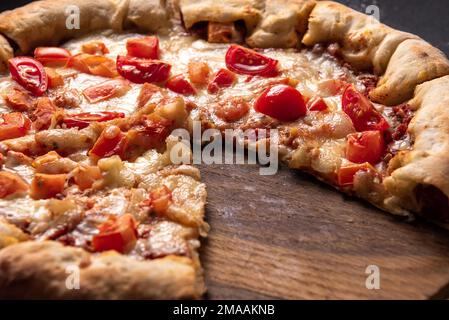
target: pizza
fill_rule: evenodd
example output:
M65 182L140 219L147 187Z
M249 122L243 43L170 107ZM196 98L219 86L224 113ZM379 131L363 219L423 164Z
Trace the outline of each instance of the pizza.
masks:
M443 225L449 221L449 112L446 107L449 102L449 62L443 53L415 35L392 29L370 17L331 1L295 0L144 0L62 0L57 2L42 0L0 15L0 117L0 296L8 298L147 299L201 298L206 290L198 251L210 228L205 221L206 187L201 181L199 170L190 161L174 162L170 154L180 145L174 130L184 129L190 132L195 121L200 123L202 129L232 130L278 131L277 138L257 136L255 141L241 141L245 147L258 149L264 143L276 145L282 164L311 174L341 191L365 200L387 212L403 216L420 216ZM66 284L70 270L78 272L80 286L74 289ZM69 28L67 22L71 15L78 14L79 27ZM188 145L182 149L192 158Z

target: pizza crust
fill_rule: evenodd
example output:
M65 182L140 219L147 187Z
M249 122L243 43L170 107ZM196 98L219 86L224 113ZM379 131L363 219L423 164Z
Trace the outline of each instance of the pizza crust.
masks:
M409 39L400 44L392 56L385 73L380 80L376 88L371 92L370 97L373 101L388 105L396 105L404 102L412 98L416 86L423 83L449 74L449 62L445 55L438 49L421 39Z
M72 247L65 247L57 242L48 241L44 242L25 242L3 249L0 254L0 298L44 299L188 299L201 297L205 290L200 276L201 272L196 270L196 265L193 259L184 257L168 256L164 258L148 261L139 261L132 258L114 253L91 254L81 249ZM73 267L78 267L80 271L80 288L76 290L69 290L66 286L66 281Z
M434 213L440 210L444 217L431 217L436 218L449 219L449 126L449 79L449 75L423 84L417 87L414 98L410 101L410 105L417 111L409 126L409 132L414 140L413 150L401 153L393 159L390 165L392 173L384 182L386 189L392 196L385 201L386 207L392 209L396 208L397 211L405 210L424 215L429 214L425 207L431 204L423 203L420 193L432 188L434 195L439 192L446 196L445 203L444 199L433 209Z
M300 36L305 32L309 15L316 1L304 0L267 0L262 19L252 34L246 41L249 46L259 48L284 48L297 47L300 42Z
M7 61L11 58L13 57L13 50L8 41L1 34L0 36L0 73L8 70L8 66Z
M169 25L169 21L167 11L163 4L166 1L158 0L130 0L127 14L125 18L124 25L124 29L136 29L147 32L154 32L165 33Z

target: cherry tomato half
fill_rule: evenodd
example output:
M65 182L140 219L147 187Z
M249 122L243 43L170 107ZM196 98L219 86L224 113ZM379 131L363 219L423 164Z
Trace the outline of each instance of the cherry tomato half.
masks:
M345 90L342 97L342 109L351 119L356 130L360 132L364 131L375 130L383 131L388 129L390 126L383 116L377 111L367 97L366 97L355 89L353 85L349 85Z
M34 52L34 58L40 62L45 66L54 67L61 67L65 66L71 57L71 53L67 50L63 48L57 47L37 47Z
M211 82L209 83L208 88L208 92L212 94L217 93L220 88L229 87L230 87L235 83L237 79L235 74L232 72L226 69L220 69L216 74Z
M84 128L90 125L91 122L103 122L108 121L119 118L124 118L126 114L119 112L114 112L102 111L104 112L90 113L83 113L68 115L64 117L63 122L66 124L67 128L72 128L76 127L80 129Z
M126 79L132 82L140 84L145 83L158 83L165 82L169 78L171 67L172 66L162 61L131 57L128 57L119 55L117 58L117 69L120 75Z
M348 135L348 141L346 151L346 157L349 161L360 164L367 162L374 165L380 161L384 152L385 148L385 144L382 132L378 131L365 131L367 132L356 133Z
M278 75L277 64L278 66L278 60L272 59L261 54L253 50L237 45L231 45L228 50L225 58L226 64L228 69L234 72L241 74L252 75L256 75L266 77L273 77Z
M320 97L317 97L312 99L307 103L307 107L309 111L314 111L318 112L327 110L328 108L328 107L325 101Z
M10 73L12 78L19 84L34 95L39 96L43 95L48 89L48 78L43 66L40 62L32 58L28 57L23 57L19 56L19 57L12 58L8 61Z
M306 115L307 111L306 105L300 92L292 87L285 85L275 85L265 90L256 101L254 107L256 111L264 114L281 121L288 122L297 120L297 119Z

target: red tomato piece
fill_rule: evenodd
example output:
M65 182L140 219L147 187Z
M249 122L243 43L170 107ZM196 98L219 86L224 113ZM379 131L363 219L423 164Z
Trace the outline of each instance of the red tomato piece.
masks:
M364 164L359 164L342 167L338 169L337 175L338 185L342 187L348 187L353 185L356 174L361 171L366 172L371 172L375 173L377 172L373 166L371 164L367 163L362 163Z
M72 54L67 50L63 48L57 47L37 47L34 52L34 58L40 62L45 66L54 67L65 67L68 62Z
M166 84L166 87L172 91L183 95L195 95L196 91L190 83L190 82L185 79L183 75L178 75L169 79Z
M29 187L27 183L18 175L14 173L5 171L0 171L0 199L3 199L8 196L20 193L24 193L28 191Z
M255 102L254 107L256 111L267 115L280 121L289 122L294 121L306 115L307 111L306 105L300 92L288 85L275 85L265 90Z
M99 226L99 233L93 236L92 243L94 250L98 252L110 250L114 250L118 252L123 253L130 251L135 244L138 236L137 231L136 222L134 218L131 214L125 214L125 215L118 217L111 215L108 220Z
M38 61L32 58L26 57L16 57L8 60L9 68L11 75L12 79L34 95L39 96L43 95L47 91L48 85L48 80L47 75L42 64Z
M126 114L119 112L113 112L103 111L105 112L91 113L83 113L68 115L64 117L63 122L66 124L67 128L72 128L76 127L80 129L88 127L92 122L104 122L119 118L124 118Z
M366 131L361 133L356 133L348 135L348 142L346 150L346 157L349 161L360 164L367 162L374 165L380 161L384 152L385 148L385 144L384 140L383 135L380 131Z
M205 85L207 84L209 80L210 68L208 64L204 62L192 61L190 61L188 65L188 71L190 80L193 84L200 85Z
M54 114L57 112L57 108L51 100L47 97L42 97L37 100L35 110L33 111L34 127L37 130L47 130L50 126L52 122Z
M104 43L105 42L99 41L93 41L82 45L82 52L84 53L96 55L103 55L109 53L109 50Z
M232 72L226 69L220 69L216 74L211 82L209 83L208 88L208 92L212 94L213 94L217 93L220 88L230 87L235 83L237 79L236 75Z
M164 216L166 213L168 208L172 202L172 193L170 189L164 185L164 186L157 189L151 192L150 197L150 204L154 212L159 216Z
M30 195L35 200L52 198L63 192L67 176L66 174L48 174L36 173L33 179L31 184Z
M94 86L87 88L83 91L83 94L90 103L96 103L102 101L107 100L114 97L118 97L122 96L131 89L131 87L127 80L119 79L112 79L114 80L109 80Z
M128 139L125 134L121 131L119 127L115 126L110 126L103 130L103 131L98 139L92 148L88 153L95 158L105 158L117 155L123 159L126 148L128 143Z
M150 102L156 104L157 104L165 98L165 93L162 88L150 83L144 83L140 91L139 95L137 99L137 107L140 108L144 107L144 106Z
M31 127L31 122L29 118L23 114L18 112L11 113L7 113L0 116L2 121L0 124L0 141L10 139L21 137L26 135Z
M172 66L162 61L131 57L127 57L119 55L117 58L117 69L120 75L126 79L130 80L132 82L141 84L144 83L158 83L165 82L169 78L171 67Z
M367 97L357 91L353 85L349 85L345 90L342 97L342 109L351 119L356 130L360 132L374 130L385 131L390 127L388 123L385 119L374 107Z
M328 109L328 107L324 100L321 97L317 97L312 99L307 103L307 107L309 111L318 111L316 112L324 111Z
M249 111L250 108L248 103L241 98L233 97L233 98L220 102L216 105L214 109L216 116L225 121L230 122L234 122L239 120L245 116Z
M129 39L126 44L127 52L129 56L133 57L151 59L159 59L159 39L155 36L149 36L141 38Z
M237 73L249 75L256 75L266 77L274 77L278 75L278 71L277 68L278 64L278 60L272 59L261 54L253 50L234 44L229 47L225 57L227 68L232 71Z

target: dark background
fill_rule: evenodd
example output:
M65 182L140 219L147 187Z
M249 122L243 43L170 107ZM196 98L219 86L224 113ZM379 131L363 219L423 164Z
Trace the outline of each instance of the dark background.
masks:
M367 5L377 5L380 9L380 18L382 22L398 29L416 34L443 50L449 56L449 22L447 17L449 6L449 0L353 0L339 0L339 2L346 4L357 10L364 12ZM7 1L1 0L0 5L0 11L6 10L23 5L32 1L26 0L21 0Z

